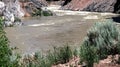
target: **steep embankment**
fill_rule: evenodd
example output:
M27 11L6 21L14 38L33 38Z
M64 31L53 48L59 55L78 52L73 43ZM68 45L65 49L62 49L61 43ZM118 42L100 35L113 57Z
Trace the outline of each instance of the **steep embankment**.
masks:
M120 11L119 12L120 7L120 3L119 0L70 0L72 1L69 0L65 0L68 1L69 1L71 2L67 2L67 5L66 3L63 4L66 4L66 5L62 7L62 9L74 10L78 10L89 11L102 12L112 12L119 13Z

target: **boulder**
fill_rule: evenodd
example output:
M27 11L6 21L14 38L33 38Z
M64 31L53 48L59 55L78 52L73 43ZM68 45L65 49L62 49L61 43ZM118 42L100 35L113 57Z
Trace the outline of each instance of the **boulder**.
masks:
M20 6L20 4L18 0L4 0L2 3L0 0L0 15L3 16L5 21L4 20L4 25L7 26L13 26L13 25L15 22L15 18L20 18L24 16L24 10L23 12Z
M3 13L4 18L5 22L4 20L4 25L5 27L9 26L13 26L13 25L15 18L14 14L12 13L6 8Z
M5 3L0 1L0 17L2 15L5 8Z
M6 4L6 6L8 11L9 11L14 14L15 17L19 18L23 17L25 13L24 12L21 8L20 4L21 3L17 0L9 2Z

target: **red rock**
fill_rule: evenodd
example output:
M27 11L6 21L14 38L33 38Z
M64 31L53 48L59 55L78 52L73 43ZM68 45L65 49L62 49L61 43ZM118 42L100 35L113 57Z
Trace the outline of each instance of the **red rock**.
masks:
M63 9L64 9L77 10L75 9L79 10L82 10L89 5L92 1L93 0L72 0L72 1L63 7Z
M117 0L72 0L72 1L63 7L62 8L62 9L75 10L89 11L102 12L113 12L114 11L114 7L117 2Z

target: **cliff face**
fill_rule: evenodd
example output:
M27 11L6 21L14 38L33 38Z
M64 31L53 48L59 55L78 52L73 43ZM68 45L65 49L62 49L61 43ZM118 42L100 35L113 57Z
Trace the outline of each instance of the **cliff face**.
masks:
M119 0L71 0L71 2L68 2L67 5L63 6L61 9L73 10L77 10L80 11L78 10L87 11L102 12L118 12L119 8L120 8L120 4ZM66 0L66 1L67 1L68 0Z
M63 9L74 10L82 10L89 5L92 1L93 0L71 0L73 1L66 3L68 4L64 6ZM66 0L66 1L67 1L68 0Z
M85 8L82 10L89 11L102 12L113 12L114 10L114 5L115 5L117 1L115 0L97 0L95 1L94 1L89 5Z

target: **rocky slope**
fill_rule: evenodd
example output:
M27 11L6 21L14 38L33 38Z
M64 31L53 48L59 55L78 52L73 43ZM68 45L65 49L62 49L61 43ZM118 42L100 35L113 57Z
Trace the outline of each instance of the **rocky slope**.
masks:
M4 6L0 7L0 8L4 8L5 9L1 11L4 11L6 8L7 6L7 8L10 12L14 13L15 16L16 14L19 15L20 13L24 13L25 14L21 16L30 16L30 14L39 9L43 6L47 6L47 2L44 0L23 0L25 1L21 0L2 0L0 1L4 3ZM2 4L1 3L1 5L2 5Z
M114 12L119 13L120 11L119 12L120 6L119 0L70 0L72 1L68 0L65 1L67 1L67 4L61 8L64 9L72 10L76 10L80 11L78 10L89 11L102 12ZM70 1L69 3L68 1L69 1ZM65 4L65 3L64 2L64 4Z
M42 10L41 9L42 6L47 6L47 2L44 0L23 0L25 1L19 0L0 0L0 16L3 16L3 19L6 21L4 22L5 24L3 25L8 26L13 26L15 24L16 18L18 19L19 18L20 19L25 16L32 16L30 15L36 11Z

